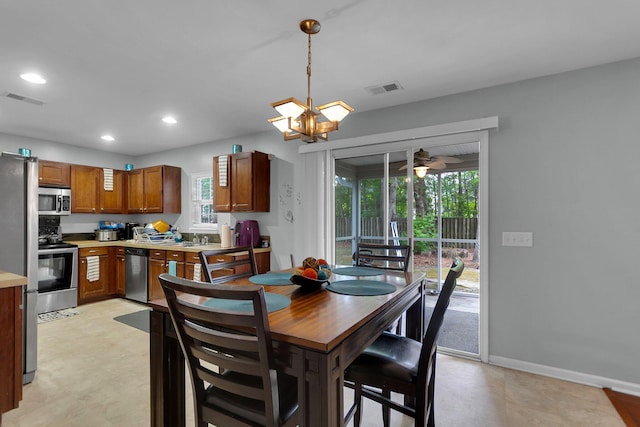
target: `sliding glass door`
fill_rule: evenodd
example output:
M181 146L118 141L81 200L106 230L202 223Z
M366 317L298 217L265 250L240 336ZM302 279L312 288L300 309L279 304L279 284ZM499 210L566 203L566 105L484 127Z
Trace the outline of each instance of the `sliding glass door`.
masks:
M442 332L444 346L450 343L454 350L478 354L479 272L478 199L478 145L464 144L430 148L433 168L429 169L423 178L413 174L414 153L421 148L418 144L404 151L399 151L348 156L348 151L344 150L344 157L335 158L335 251L334 258L337 264L351 264L357 241L406 243L410 238L413 249L413 262L409 269L415 272L424 272L427 278L427 287L434 298L428 298L427 305L434 303L454 257L461 257L465 263L465 272L458 281L447 318L459 320L457 311L462 310L465 322L447 326L447 319ZM433 162L439 155L455 159L450 164ZM446 334L453 334L451 339L446 339Z

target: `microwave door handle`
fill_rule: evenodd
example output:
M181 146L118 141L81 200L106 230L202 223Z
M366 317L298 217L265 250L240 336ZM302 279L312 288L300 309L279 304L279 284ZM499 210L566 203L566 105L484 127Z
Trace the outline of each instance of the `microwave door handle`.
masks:
M62 210L62 195L58 195L57 197L57 201L56 212L60 213Z

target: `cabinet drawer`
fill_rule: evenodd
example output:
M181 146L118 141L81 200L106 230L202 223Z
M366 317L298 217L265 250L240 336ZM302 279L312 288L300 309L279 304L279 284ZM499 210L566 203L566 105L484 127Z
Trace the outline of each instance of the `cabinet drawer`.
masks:
M182 251L167 250L166 253L166 258L167 262L172 260L181 262L184 261L184 252Z
M84 248L79 249L78 254L80 257L95 256L104 255L108 255L109 247L104 246L106 247Z
M185 254L185 262L198 263L200 263L199 253L192 252L188 252L186 253Z
M161 250L149 250L149 258L152 259L165 260L166 252L167 251Z

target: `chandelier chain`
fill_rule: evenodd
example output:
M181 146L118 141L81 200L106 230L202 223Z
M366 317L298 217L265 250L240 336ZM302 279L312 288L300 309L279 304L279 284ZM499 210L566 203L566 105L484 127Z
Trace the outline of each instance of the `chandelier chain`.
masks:
M311 34L308 34L308 55L307 76L307 80L308 92L307 103L310 111L312 107L311 102L311 49Z

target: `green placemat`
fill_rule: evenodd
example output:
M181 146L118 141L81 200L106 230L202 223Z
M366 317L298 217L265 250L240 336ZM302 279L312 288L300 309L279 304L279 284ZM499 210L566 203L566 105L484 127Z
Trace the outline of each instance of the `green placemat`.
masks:
M241 300L217 299L209 299L203 303L204 306L232 311L236 311L253 312L253 303L249 300L245 301ZM292 301L286 296L269 292L265 292L265 301L268 312L273 312L287 307Z
M325 288L328 290L337 293L349 295L367 296L376 295L380 295L392 293L397 289L393 284L372 280L345 280L343 281L337 281L330 284Z
M281 285L290 285L293 283L290 281L291 273L268 273L262 274L255 275L249 278L249 281L255 284L262 285L270 285L274 286Z
M383 271L379 269L368 267L341 267L333 269L333 273L342 275L355 276L370 276L379 275L383 274Z

